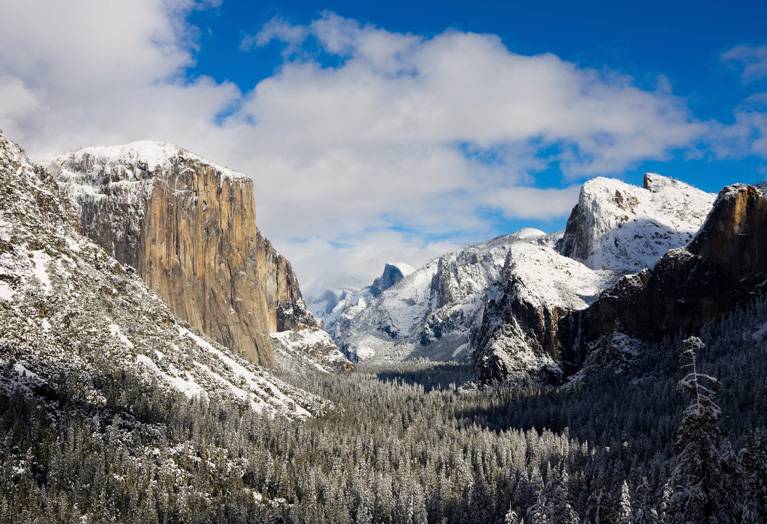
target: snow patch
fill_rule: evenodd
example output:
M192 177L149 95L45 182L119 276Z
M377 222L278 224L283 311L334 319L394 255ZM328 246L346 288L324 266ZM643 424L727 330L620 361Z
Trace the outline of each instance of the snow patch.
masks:
M10 301L16 293L7 282L0 281L0 301Z
M534 228L527 227L521 229L515 233L513 235L522 240L533 239L542 237L546 235L544 231Z
M20 362L16 362L13 367L15 372L23 378L38 381L42 381L41 377L27 368Z
M133 343L129 340L125 334L123 334L121 329L119 325L113 323L109 325L110 330L110 334L114 337L118 339L122 344L131 349L135 348L134 347Z
M84 158L90 157L102 165L131 164L142 163L146 165L150 171L154 171L158 168L167 169L175 158L186 158L199 161L209 165L219 172L223 177L233 179L249 179L246 175L233 170L213 163L177 145L159 141L142 140L120 145L87 147L59 158L55 162L61 162L68 157L75 161L80 161Z
M51 294L52 288L47 269L50 258L44 251L37 250L31 252L34 266L33 273L39 284L43 293L47 295Z
M164 382L169 385L189 398L206 396L206 393L202 387L194 381L193 377L187 371L186 378L179 377L179 371L173 368L174 374L167 373L160 369L152 359L145 355L137 355L136 360Z

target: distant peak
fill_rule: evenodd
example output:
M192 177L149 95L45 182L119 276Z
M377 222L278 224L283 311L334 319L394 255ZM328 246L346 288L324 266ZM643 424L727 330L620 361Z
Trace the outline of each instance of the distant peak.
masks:
M404 263L386 263L383 272L380 277L376 278L370 287L371 294L375 297L379 296L383 292L396 284L406 276L414 271L412 267Z

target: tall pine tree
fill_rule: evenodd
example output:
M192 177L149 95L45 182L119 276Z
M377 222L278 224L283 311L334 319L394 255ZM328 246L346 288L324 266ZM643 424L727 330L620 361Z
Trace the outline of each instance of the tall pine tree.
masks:
M670 481L672 493L668 515L670 523L721 523L734 522L735 509L731 491L732 477L735 461L730 446L719 425L721 410L714 399L719 387L718 379L698 371L697 353L706 347L698 337L690 337L684 341L681 368L685 374L678 384L679 389L690 398L690 403L685 410L676 435L674 464Z

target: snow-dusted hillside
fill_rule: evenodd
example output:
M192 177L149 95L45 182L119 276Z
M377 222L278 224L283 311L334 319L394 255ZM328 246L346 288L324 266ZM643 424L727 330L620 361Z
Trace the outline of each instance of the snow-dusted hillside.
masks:
M590 267L596 269L609 269L625 272L635 272L654 265L668 250L686 245L693 237L703 223L713 203L715 196L676 180L652 173L646 173L643 187L634 186L615 179L597 178L590 180L583 185L578 202L569 218L566 231L558 246L559 251L564 255L580 260Z
M136 275L107 254L103 249L78 233L78 221L68 200L44 171L30 163L20 148L0 134L0 333L0 387L6 390L19 389L29 393L52 392L67 396L69 401L99 405L105 401L103 388L112 381L120 382L126 376L163 391L194 397L216 398L240 402L258 412L301 418L323 408L324 402L275 378L267 371L242 359L216 343L206 340L176 318Z
M272 347L275 354L276 365L279 369L290 372L305 373L320 372L324 373L353 371L354 365L339 350L336 344L327 332L318 328L306 328L298 330L288 330L271 334Z

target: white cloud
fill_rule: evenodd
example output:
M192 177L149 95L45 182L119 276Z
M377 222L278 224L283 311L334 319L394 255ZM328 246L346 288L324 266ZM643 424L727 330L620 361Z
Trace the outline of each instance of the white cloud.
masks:
M386 262L395 259L417 264L468 238L478 239L495 233L479 211L491 207L508 217L550 218L565 215L576 199L576 188L533 189L536 171L557 165L570 177L620 173L640 160L665 157L672 148L689 145L703 131L663 83L653 92L637 88L629 78L613 73L582 69L551 54L528 56L513 53L495 36L450 31L431 37L394 33L328 13L306 26L294 26L277 18L241 44L246 48L278 39L286 43L285 61L279 71L245 94L232 84L185 76L195 56L194 29L186 23L187 10L200 6L190 0L82 1L77 2L0 0L0 125L38 158L89 144L118 143L144 138L170 140L251 175L255 181L259 226L294 263L306 288L371 280ZM308 39L335 58L333 67L323 66L318 58L300 49Z
M742 79L747 82L767 77L767 46L761 46L739 45L728 50L721 55L724 61L733 63L743 68L742 75Z
M373 231L349 238L343 244L333 243L318 237L307 239L292 246L292 263L299 267L313 267L316 271L308 272L302 281L302 287L308 296L315 295L326 289L337 289L347 287L356 287L370 284L374 276L380 275L386 262L406 261L417 267L442 254L460 247L463 243L451 241L424 242L413 235L401 234L390 231Z
M574 204L577 200L581 185L572 185L562 189L543 189L521 186L504 188L487 195L485 201L487 205L498 208L505 216L535 219L547 219L552 217L565 215L570 212Z
M739 158L750 155L767 157L767 114L764 110L767 106L767 92L758 92L750 95L734 110L732 123L726 124L715 122L710 123L706 138L706 142L715 155L720 158ZM741 81L748 83L767 77L767 46L738 45L722 53L722 60L732 64L741 70Z
M288 44L294 47L302 43L308 35L307 29L302 26L293 25L280 18L272 18L256 35L247 35L241 40L240 49L246 51L255 47L265 45L274 40L278 40Z
M738 158L750 155L756 155L767 159L767 113L763 112L743 110L735 112L735 121L729 125L716 124L712 125L712 132L708 138L710 146L717 156L721 158Z

